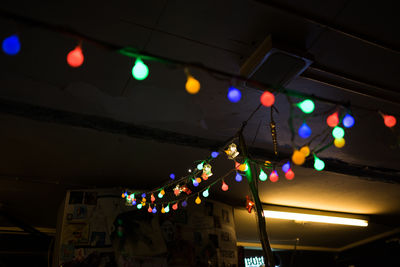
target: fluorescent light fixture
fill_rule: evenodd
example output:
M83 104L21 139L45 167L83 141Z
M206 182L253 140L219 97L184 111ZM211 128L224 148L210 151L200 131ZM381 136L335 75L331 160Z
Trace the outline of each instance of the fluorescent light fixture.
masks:
M364 227L368 226L368 220L349 218L334 216L319 215L290 212L276 211L268 210L264 210L264 216L268 218L283 219L299 221L315 222L322 223L337 224L346 225L359 226Z

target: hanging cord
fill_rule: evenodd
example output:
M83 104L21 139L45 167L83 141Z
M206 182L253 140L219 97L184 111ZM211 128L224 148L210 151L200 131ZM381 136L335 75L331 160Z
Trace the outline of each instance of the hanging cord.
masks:
M273 149L275 157L275 159L278 155L278 144L277 137L276 124L273 118L273 114L274 108L275 107L271 106L270 115L270 128L273 145Z
M301 239L297 238L296 239L294 246L294 250L292 254L290 263L290 267L293 267L294 261L295 256L297 251L297 247L299 243L299 240Z

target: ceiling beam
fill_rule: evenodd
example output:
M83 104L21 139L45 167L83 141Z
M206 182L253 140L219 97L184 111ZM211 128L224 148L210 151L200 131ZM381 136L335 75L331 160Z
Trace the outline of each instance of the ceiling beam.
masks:
M120 121L110 118L93 115L83 114L24 103L0 98L0 113L17 116L36 121L89 129L101 132L128 136L134 138L150 140L154 140L160 142L211 150L216 149L225 145L225 141L204 138L141 125L136 125L131 123ZM355 176L365 179L391 183L400 183L400 172L396 170L377 168L372 166L356 165L348 163L336 159L324 158L326 165L325 170L337 173ZM254 147L250 147L249 152L253 157L265 159L266 158L273 159L274 155L272 151ZM281 153L277 160L284 160L290 158L290 154ZM311 160L306 162L303 166L311 169L313 165Z

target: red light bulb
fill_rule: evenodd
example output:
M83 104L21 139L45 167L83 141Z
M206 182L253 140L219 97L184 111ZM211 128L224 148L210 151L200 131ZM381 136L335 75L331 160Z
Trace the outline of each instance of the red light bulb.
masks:
M260 100L261 104L267 107L269 107L273 105L275 101L275 96L271 93L267 91L266 91L261 95Z
M329 116L328 116L326 121L327 121L328 126L333 127L337 126L339 123L339 119L338 112L336 112L334 113Z
M221 189L224 191L228 191L229 187L223 180L222 183Z
M396 125L397 122L395 117L391 115L383 115L384 120L384 124L388 127L390 128Z
M152 213L152 209L150 205L149 204L148 211L150 213Z
M241 164L240 163L235 161L235 167L238 171Z
M82 65L84 61L84 56L81 48L79 44L75 49L69 52L67 56L67 63L72 67L78 67Z
M290 168L285 174L286 179L288 180L292 180L295 176L294 172L293 172Z
M176 203L172 205L172 209L175 210L179 209L178 208L178 202L176 202Z
M153 194L151 194L151 202L154 202L155 200L155 198Z
M273 182L277 182L279 178L277 173L275 170L271 172L270 177L270 181Z

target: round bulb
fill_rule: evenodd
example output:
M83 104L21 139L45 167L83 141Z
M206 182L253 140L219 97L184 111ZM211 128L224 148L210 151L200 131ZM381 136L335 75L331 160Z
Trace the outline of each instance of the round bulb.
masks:
M209 191L207 188L204 192L203 190L202 196L203 194L203 197L207 198L209 195Z
M169 177L174 180L175 178L175 174L171 173Z
M383 115L384 119L384 124L388 127L390 128L395 126L397 122L395 117L391 115Z
M196 179L194 179L192 180L193 186L197 187L199 184Z
M151 194L151 202L154 202L155 200L155 198L153 194Z
M165 208L163 207L162 206L161 213L165 213Z
M290 168L290 162L288 162L284 164L283 163L282 170L285 174L286 173L287 173Z
M229 87L227 96L229 100L230 101L234 103L235 103L239 102L241 98L241 94L240 90L236 88L231 86L232 87Z
M310 154L310 150L308 146L303 146L300 150L300 152L304 154L305 157L308 157Z
M355 119L350 114L346 114L342 121L343 126L347 128L351 128L354 124L355 123Z
M229 187L223 180L221 188L223 191L227 191L229 188Z
M267 174L261 169L260 171L259 178L261 181L266 181L267 179Z
M213 158L217 158L219 154L219 152L215 152L215 151L211 153L211 157Z
M196 181L199 183L201 183L202 179L199 177L195 179L197 180Z
M318 171L322 171L324 169L325 165L325 163L316 156L314 156L314 168Z
M292 162L296 164L297 165L301 165L305 162L305 158L306 158L304 154L298 150L295 150L292 156Z
M84 60L84 55L83 55L81 47L78 45L71 51L67 54L67 63L72 67L77 68L75 67L79 67L83 64Z
M158 195L158 198L163 198L163 196L160 192Z
M342 148L345 144L345 139L343 138L338 138L340 139L335 139L334 142L335 147L340 148Z
M338 112L336 112L327 117L327 122L328 126L333 127L337 126L339 123L339 119Z
M198 170L202 170L203 168L203 163L199 163L197 166L197 168Z
M305 123L303 123L300 128L299 127L298 133L300 137L306 139L304 138L308 138L311 134L312 132L310 127Z
M138 204L137 205L137 209L141 209L143 205L140 203Z
M148 211L150 214L152 211L152 209L150 205L149 204Z
M176 203L172 205L172 209L175 210L179 209L178 208L178 203Z
M146 197L146 193L142 193L141 197L144 198Z
M238 172L235 177L235 179L237 182L241 182L242 181L242 177Z
M136 205L136 199L133 199L132 201L132 205Z
M295 175L293 171L290 169L285 173L285 177L287 180L291 180L294 179Z
M132 69L132 73L133 77L137 80L142 80L146 79L149 73L149 69L148 68L140 58L137 58L134 65Z
M245 164L240 164L240 167L239 165L238 170L243 172L246 171L247 167L246 169L247 165Z
M297 105L302 111L303 112L307 114L312 113L314 110L315 109L315 105L313 101L309 99L307 99L303 101L297 104Z
M273 182L277 182L279 178L279 177L276 171L275 170L271 172L270 177L270 181Z
M338 126L337 126L332 130L332 134L335 139L338 139L343 138L345 133L343 128L342 128Z
M169 205L167 205L164 210L165 210L165 213L168 213L170 210Z
M201 200L199 196L198 196L195 201L196 204L200 204L201 202Z
M273 105L275 101L275 96L271 93L268 91L266 91L261 95L260 100L261 104L264 106L269 107Z
M125 198L125 193L122 193L121 197L124 198Z
M160 194L164 195L165 194L165 190L163 189L161 189Z
M21 48L21 45L19 39L17 35L11 35L3 40L2 45L3 52L7 54L8 55L14 55L18 54Z
M191 94L196 94L198 93L200 89L200 85L199 81L194 78L193 76L189 75L188 74L187 81L185 87L187 92Z
M187 202L188 201L184 200L181 205L183 206L181 207L187 207Z
M153 210L152 208L152 213L154 213L154 215L157 211L156 207L154 206Z

